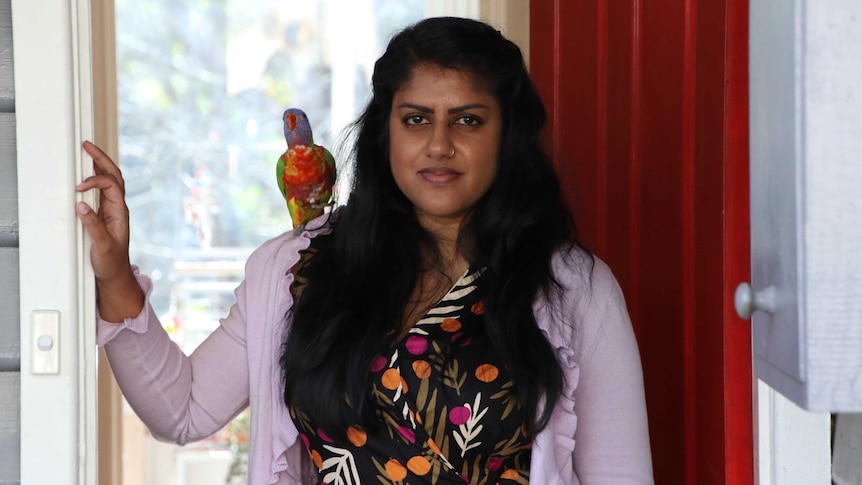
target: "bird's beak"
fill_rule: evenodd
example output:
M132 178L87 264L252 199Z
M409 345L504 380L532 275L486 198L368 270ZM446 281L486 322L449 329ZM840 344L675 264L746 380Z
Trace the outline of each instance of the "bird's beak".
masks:
M296 125L296 115L292 114L288 114L286 117L286 122L287 120L288 127L290 130L294 130Z

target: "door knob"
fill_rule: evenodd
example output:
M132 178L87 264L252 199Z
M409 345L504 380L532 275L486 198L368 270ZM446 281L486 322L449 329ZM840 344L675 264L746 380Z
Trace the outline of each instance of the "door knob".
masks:
M775 287L771 286L755 292L749 283L740 283L735 291L734 300L735 308L738 315L744 319L750 319L753 313L759 310L771 314L777 312L777 300Z

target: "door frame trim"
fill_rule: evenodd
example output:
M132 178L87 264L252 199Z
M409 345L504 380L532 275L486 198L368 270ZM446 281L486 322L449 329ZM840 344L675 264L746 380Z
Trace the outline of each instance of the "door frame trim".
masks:
M77 201L84 200L94 205L94 194L78 195L73 188L87 174L92 173L92 164L81 149L82 140L92 138L93 132L89 2L85 0L58 0L37 2L12 0L14 65L16 102L16 132L20 237L21 393L21 483L45 483L95 485L96 481L96 391L95 286L89 260L89 244L73 210ZM55 375L33 375L32 370L33 340L31 316L37 310L54 310L60 313L60 331L55 344L59 352L59 372Z

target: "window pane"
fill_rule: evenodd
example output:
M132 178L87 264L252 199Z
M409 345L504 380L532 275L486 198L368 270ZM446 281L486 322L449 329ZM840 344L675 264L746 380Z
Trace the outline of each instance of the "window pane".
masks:
M447 2L423 0L307 0L300 2L277 0L116 0L120 149L132 225L131 260L156 281L151 303L174 340L189 353L215 328L234 300L233 290L242 278L244 260L256 246L291 227L284 201L277 189L274 165L285 148L281 116L286 107L301 107L310 116L316 143L335 149L342 128L353 120L367 100L371 70L392 32L429 14L476 15L479 2ZM219 434L203 442L180 448L149 440L130 444L145 432L132 415L124 418L124 480L126 484L200 484L245 482L243 465L247 416L242 415Z

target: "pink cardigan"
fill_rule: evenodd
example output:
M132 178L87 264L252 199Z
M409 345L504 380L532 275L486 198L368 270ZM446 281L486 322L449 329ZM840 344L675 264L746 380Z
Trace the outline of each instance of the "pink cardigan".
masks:
M317 231L313 220L306 231L286 233L265 243L253 253L246 264L245 281L235 290L236 302L218 327L190 356L185 356L170 340L148 303L140 315L119 325L98 320L97 343L104 345L114 374L129 403L157 438L181 444L205 438L218 431L247 406L251 406L249 484L300 484L305 451L282 399L279 359L283 334L290 323L285 316L292 303L288 288L294 277L288 271L298 260L298 251L307 247ZM652 484L653 480L641 367L637 346L620 289L609 268L597 258L591 274L587 265L573 267L558 257L554 264L560 281L568 288L562 302L551 306L541 299L535 305L537 320L558 354L565 376L564 391L554 410L549 425L535 438L532 455L531 484ZM135 269L138 281L148 298L153 282Z

